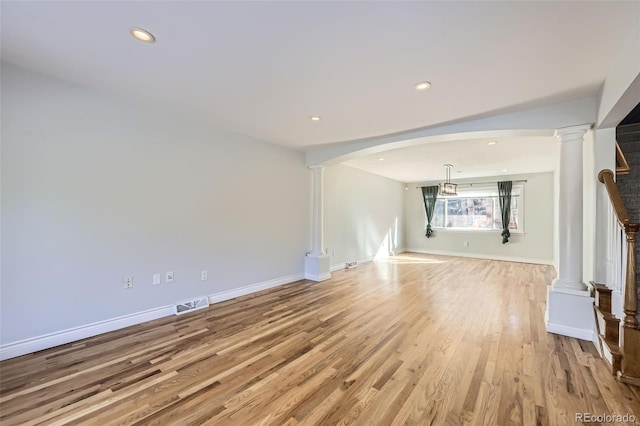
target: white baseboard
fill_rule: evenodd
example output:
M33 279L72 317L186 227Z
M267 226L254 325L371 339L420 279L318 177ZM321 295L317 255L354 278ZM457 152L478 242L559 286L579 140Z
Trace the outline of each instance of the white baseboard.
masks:
M175 312L174 305L165 306L89 324L14 342L0 346L0 360L8 359L46 349L112 331L171 315Z
M175 314L175 305L169 305L93 323L18 341L5 344L0 346L0 361L46 349L120 329ZM239 288L209 295L208 298L210 303L219 302L304 279L304 274L295 274Z
M300 273L274 279L238 288L212 294L208 296L210 305L211 304L224 301L275 287L286 284L305 279L304 274Z
M304 274L304 279L310 280L315 282L319 282L327 280L331 278L331 273L329 272L318 275L307 273Z
M553 260L529 258L506 256L490 255L474 253L460 252L447 251L431 250L427 251L420 249L412 249L410 248L405 251L423 254L430 254L450 256L472 258L492 260L515 262L522 263L539 264L555 266Z
M335 264L330 267L331 272L337 271L338 270L342 270L346 269L345 267L345 263L338 263L340 264ZM364 258L355 260L358 264L358 265L366 263L371 261L374 260L375 256L374 255Z
M546 324L546 330L551 333L562 335L588 341L594 341L594 330L590 329L577 328L551 323L547 321Z

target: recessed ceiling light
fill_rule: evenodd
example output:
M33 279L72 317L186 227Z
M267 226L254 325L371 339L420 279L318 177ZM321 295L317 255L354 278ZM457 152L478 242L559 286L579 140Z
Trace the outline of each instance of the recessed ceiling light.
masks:
M497 143L497 141L491 141L486 144L490 145L496 145Z
M424 82L417 83L414 87L415 90L420 91L428 89L431 87L431 83L427 81L422 81Z
M507 169L503 169L502 172L506 172L509 170Z
M321 117L319 116L310 116L310 120L313 121L320 121L321 119Z
M143 29L139 28L132 28L130 31L132 35L132 36L141 41L148 43L154 43L155 41L155 37L149 32Z
M379 157L378 160L380 161L384 161L384 158L383 157Z

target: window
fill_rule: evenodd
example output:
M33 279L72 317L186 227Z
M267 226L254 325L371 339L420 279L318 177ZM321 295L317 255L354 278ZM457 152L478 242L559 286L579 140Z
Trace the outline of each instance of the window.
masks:
M502 230L502 221L497 188L486 187L458 188L458 196L448 197L439 196L436 202L434 214L432 220L432 227L442 229L483 231ZM511 233L524 233L523 214L524 190L523 184L514 184L512 189L510 229Z

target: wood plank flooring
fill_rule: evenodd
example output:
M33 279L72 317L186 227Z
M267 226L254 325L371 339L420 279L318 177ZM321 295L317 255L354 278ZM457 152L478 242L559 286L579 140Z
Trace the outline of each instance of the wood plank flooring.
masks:
M120 424L179 425L313 425L317 424L394 425L555 425L576 424L575 413L624 415L628 413L640 418L639 390L617 382L610 374L591 343L549 334L544 329L546 286L553 279L553 268L546 266L417 254L405 254L380 262L373 262L333 274L333 279L320 283L302 281L218 304L204 310L177 317L169 317L0 363L0 425Z

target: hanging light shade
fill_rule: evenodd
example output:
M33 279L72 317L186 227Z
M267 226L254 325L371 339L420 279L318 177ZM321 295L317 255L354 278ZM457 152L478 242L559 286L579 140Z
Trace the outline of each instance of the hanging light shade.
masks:
M450 183L450 172L453 165L449 164L445 164L444 167L445 167L446 181L439 184L439 194L445 196L457 196L457 184Z

